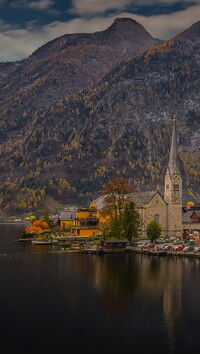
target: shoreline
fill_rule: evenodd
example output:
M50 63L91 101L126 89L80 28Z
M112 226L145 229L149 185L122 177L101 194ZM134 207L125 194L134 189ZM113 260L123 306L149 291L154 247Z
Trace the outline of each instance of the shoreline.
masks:
M194 253L196 252L192 252L174 251L166 251L165 255L163 255L163 256L168 257L168 256L172 257L174 256L183 257L188 256L186 257L196 258L200 258L200 252ZM135 248L133 248L129 250L133 253L141 254L150 256L162 256L161 254L159 255L159 252L162 253L162 251L156 251L142 250Z

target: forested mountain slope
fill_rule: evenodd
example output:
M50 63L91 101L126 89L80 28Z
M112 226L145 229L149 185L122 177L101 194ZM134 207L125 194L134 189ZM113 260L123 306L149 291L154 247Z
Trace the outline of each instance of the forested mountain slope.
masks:
M200 23L196 23L189 29L172 40L152 47L144 53L125 60L117 65L98 82L91 87L87 87L70 95L55 99L50 103L29 110L30 101L39 102L38 93L33 91L23 99L23 95L17 102L13 101L7 111L2 111L1 125L2 129L0 159L1 167L1 203L2 213L37 209L49 195L55 200L68 202L82 198L91 199L108 179L118 176L129 178L136 189L141 190L162 186L167 163L172 126L171 119L176 116L180 153L185 200L189 198L198 200L200 144L199 112L200 108L199 98L200 78Z

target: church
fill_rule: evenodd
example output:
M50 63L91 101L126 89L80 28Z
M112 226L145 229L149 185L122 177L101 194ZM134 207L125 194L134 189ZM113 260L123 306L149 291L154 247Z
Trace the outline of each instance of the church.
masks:
M141 224L140 234L142 238L146 238L146 226L153 220L157 221L162 226L162 237L168 237L172 236L181 237L183 233L182 220L182 180L178 160L177 142L176 131L176 126L174 121L169 155L169 159L166 171L164 185L164 197L157 191L135 192L128 195L133 201L140 216ZM99 212L104 206L104 196L101 196L95 200L90 204L95 205Z

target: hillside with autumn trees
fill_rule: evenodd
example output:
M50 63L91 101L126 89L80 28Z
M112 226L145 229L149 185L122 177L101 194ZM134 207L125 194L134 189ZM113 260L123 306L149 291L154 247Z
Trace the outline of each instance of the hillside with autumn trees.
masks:
M116 52L112 64L103 71L108 56L98 55L99 69L85 58L95 52L90 43L78 67L73 67L74 73L64 75L49 64L56 47L55 57L63 60L62 51L78 45L83 49L89 37L74 35L47 43L24 62L8 64L4 73L5 64L0 65L1 91L1 111L0 162L1 166L0 177L0 200L1 214L39 210L48 201L64 204L81 203L91 200L103 189L103 185L111 179L118 176L128 178L134 190L148 190L158 188L162 192L164 176L167 164L172 127L171 120L176 116L180 162L183 178L184 200L198 201L199 197L198 187L200 180L199 160L200 156L200 131L199 127L200 105L199 101L200 75L200 21L170 41L162 42L152 38L140 25L128 19L118 20L111 27L94 37L99 51L105 50L105 44L115 52L115 40L128 55L116 61ZM92 80L83 85L83 77L85 60L90 67L95 68L99 74ZM133 27L137 34L135 38L135 48L140 46L140 51L128 52L133 46L131 42ZM37 75L39 64L43 76ZM69 68L65 57L65 68ZM130 39L124 40L127 33Z

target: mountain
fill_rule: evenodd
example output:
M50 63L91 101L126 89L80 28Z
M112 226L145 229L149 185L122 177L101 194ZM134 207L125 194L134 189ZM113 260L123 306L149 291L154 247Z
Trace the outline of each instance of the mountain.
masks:
M138 22L127 19L117 19L107 30L93 34L66 35L46 44L25 61L7 67L7 74L2 78L1 101L1 148L0 152L1 174L1 213L9 213L35 210L45 203L46 197L59 202L86 201L92 198L109 179L119 175L130 179L131 183L139 190L149 189L162 186L168 158L171 130L171 119L175 114L179 133L180 156L185 199L198 200L200 145L199 113L200 109L199 98L200 74L199 66L200 50L199 22L173 39L163 43L151 37ZM83 72L86 77L94 55L94 46L99 48L97 72L84 85ZM69 80L69 75L64 76L64 68L69 61L74 73ZM82 56L75 70L73 64L78 52L77 47ZM72 86L72 77L76 77L77 83ZM120 52L126 53L126 58L120 56ZM51 78L57 79L55 86ZM118 62L114 62L118 53Z
M35 51L28 59L15 63L4 63L0 65L1 100L3 107L8 105L8 103L14 99L22 101L28 100L31 105L34 98L34 103L42 107L51 105L53 101L71 94L85 87L90 86L98 81L118 63L127 58L139 55L159 41L153 38L141 25L133 20L124 18L122 19L116 19L112 25L104 31L95 33L81 34L69 34L53 40ZM22 107L26 106L24 101Z

